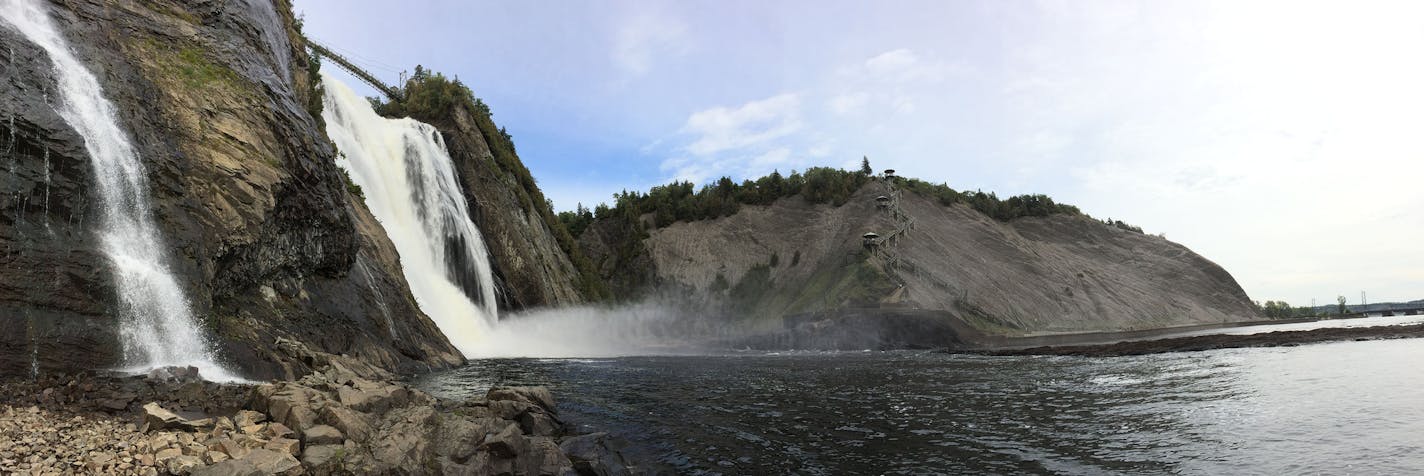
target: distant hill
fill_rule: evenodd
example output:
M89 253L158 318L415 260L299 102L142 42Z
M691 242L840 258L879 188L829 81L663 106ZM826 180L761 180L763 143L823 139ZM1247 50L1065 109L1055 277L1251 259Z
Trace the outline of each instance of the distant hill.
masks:
M774 195L763 204L726 205L727 213L687 213L688 219L662 209L628 209L629 199L576 228L584 251L623 300L646 296L672 296L697 313L715 314L765 330L780 328L784 316L849 309L928 309L990 335L1013 336L1061 332L1117 331L1256 320L1260 314L1229 272L1185 247L1118 222L1107 224L1039 195L975 201L990 194L956 192L914 180L868 176L826 182L838 188L827 194L805 190ZM878 235L869 247L863 235L869 231ZM672 199L669 204L700 202ZM693 193L689 183L682 196Z

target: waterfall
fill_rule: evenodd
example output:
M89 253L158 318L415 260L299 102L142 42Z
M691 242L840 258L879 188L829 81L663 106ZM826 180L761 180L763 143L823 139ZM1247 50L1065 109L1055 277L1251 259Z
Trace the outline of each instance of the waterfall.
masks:
M165 245L153 222L145 170L136 152L117 122L113 105L104 98L98 81L75 56L42 7L33 0L0 0L0 20L45 51L52 63L58 103L55 110L83 139L91 161L101 217L98 236L102 252L109 260L117 292L120 337L125 361L132 371L174 365L198 366L206 378L218 380L234 378L216 364L209 350L208 341L198 327L183 291L166 264Z
M497 317L493 279L486 246L477 227L473 224L451 158L436 127L410 119L387 119L376 114L369 102L334 77L322 74L325 93L323 115L329 137L343 154L336 162L362 190L367 207L381 223L399 253L402 270L420 309L432 318L451 342L466 355L474 355Z

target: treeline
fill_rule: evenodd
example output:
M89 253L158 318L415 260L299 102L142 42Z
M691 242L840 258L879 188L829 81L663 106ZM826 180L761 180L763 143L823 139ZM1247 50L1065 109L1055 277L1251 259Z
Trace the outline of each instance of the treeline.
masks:
M580 205L573 211L560 212L559 218L575 236L579 236L594 220L619 219L632 223L646 214L652 214L653 228L661 228L679 222L709 219L733 215L744 205L769 205L779 199L799 195L811 204L829 203L837 207L847 202L851 196L872 178L869 174L858 171L852 172L834 168L813 167L802 173L794 171L789 175L784 176L778 172L753 180L745 180L739 183L725 176L698 189L692 182L680 181L654 187L647 193L626 190L614 195L614 206L600 204L592 210Z
M591 210L580 204L572 211L560 212L559 218L574 236L580 236L594 221L617 218L632 225L645 214L652 214L652 227L659 228L679 222L718 218L735 214L743 205L768 205L782 198L800 196L810 203L829 203L837 207L847 202L853 194L873 178L867 163L855 172L835 168L815 167L800 173L793 171L785 177L778 172L753 180L745 180L739 183L725 176L699 188L690 182L680 181L654 187L646 193L626 190L614 195L614 206L600 204ZM934 184L913 178L895 178L899 186L908 192L935 199L946 206L962 203L996 220L1007 221L1024 217L1042 217L1057 214L1084 215L1076 206L1058 203L1043 194L1022 195L1001 199L994 193L956 191L945 184ZM1141 229L1121 222L1107 221L1109 225L1141 233Z
M512 138L505 128L499 127L493 122L491 109L457 78L450 78L417 65L414 72L402 89L403 101L383 101L378 98L369 98L375 110L385 117L410 117L428 122L451 121L458 108L464 108L470 115L491 151L496 166L515 177L519 186L514 188L521 200L537 213L553 234L558 244L579 271L579 286L582 294L592 300L608 299L610 295L592 262L585 257L572 234L553 211L551 202L545 197L527 168L518 157Z
M1293 307L1284 301L1266 301L1265 303L1255 302L1258 309L1265 317L1272 319L1281 319L1311 317L1320 317L1317 309L1305 306L1297 307Z
M1007 199L1001 199L993 192L986 193L981 191L969 192L957 192L946 184L935 184L912 178L901 179L900 185L906 190L919 195L936 199L943 205L947 206L962 203L998 221L1007 221L1024 217L1043 217L1055 214L1082 215L1081 211L1075 206L1057 203L1046 195L1038 194L1011 196Z

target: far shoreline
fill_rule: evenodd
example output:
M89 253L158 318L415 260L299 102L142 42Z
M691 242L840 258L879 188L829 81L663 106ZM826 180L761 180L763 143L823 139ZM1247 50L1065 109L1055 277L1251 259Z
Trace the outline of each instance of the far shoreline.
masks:
M1253 334L1215 334L1175 337L1148 338L1137 340L1126 340L1108 343L1059 343L1027 347L966 350L945 350L950 353L1003 356L1052 355L1063 356L1108 357L1128 356L1175 352L1189 352L1235 348L1262 347L1285 347L1328 342L1385 340L1395 339L1424 338L1424 323L1413 324L1360 327L1340 327L1306 330L1265 332ZM1170 329L1179 334L1183 329ZM1220 328L1244 327L1239 325ZM1272 323L1290 323L1277 321Z

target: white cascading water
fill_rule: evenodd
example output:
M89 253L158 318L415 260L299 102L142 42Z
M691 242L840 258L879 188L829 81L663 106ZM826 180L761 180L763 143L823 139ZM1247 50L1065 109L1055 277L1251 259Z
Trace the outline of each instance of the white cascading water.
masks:
M113 105L104 98L98 81L74 55L44 9L33 0L0 0L0 20L44 50L52 61L59 101L56 112L82 137L91 160L100 210L100 228L98 232L102 251L109 259L114 276L120 313L119 328L126 364L138 371L165 366L197 366L204 377L213 380L234 380L233 376L215 363L208 341L198 327L183 291L166 264L165 246L154 224L148 198L146 172L135 150L118 124Z
M324 74L322 79L325 91L323 116L328 135L344 156L336 161L363 191L366 205L383 226L398 251L404 275L420 309L430 316L456 348L466 355L476 355L497 316L494 284L486 246L470 215L446 146L436 127L410 119L390 119L379 116L368 101L334 77Z

